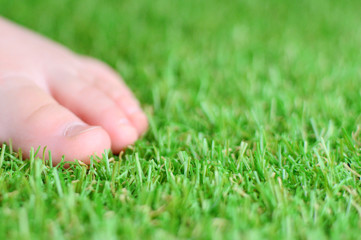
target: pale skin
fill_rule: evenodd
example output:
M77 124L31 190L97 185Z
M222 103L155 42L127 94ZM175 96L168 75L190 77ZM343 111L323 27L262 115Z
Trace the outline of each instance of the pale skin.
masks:
M78 55L60 45L6 20L0 17L0 142L11 142L14 149L21 149L25 158L29 156L30 149L41 147L51 151L53 162L55 164L59 163L64 155L67 161L79 160L88 164L93 154L100 156L107 149L111 149L114 153L118 153L129 145L133 144L146 130L148 126L147 118L133 94L114 70L98 60Z

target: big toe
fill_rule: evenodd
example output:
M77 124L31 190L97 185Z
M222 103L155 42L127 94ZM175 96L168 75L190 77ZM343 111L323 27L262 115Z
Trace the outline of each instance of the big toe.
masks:
M26 158L29 157L29 152L31 148L46 147L46 149L51 151L53 162L55 164L59 163L63 157L69 161L77 159L89 164L91 156L95 154L99 156L106 150L110 148L110 140L109 136L104 129L98 126L89 126L67 109L57 103L49 94L27 79L14 78L12 79L0 79L0 112L2 113L0 119L0 141L8 142L11 139L14 148L17 149L21 148Z

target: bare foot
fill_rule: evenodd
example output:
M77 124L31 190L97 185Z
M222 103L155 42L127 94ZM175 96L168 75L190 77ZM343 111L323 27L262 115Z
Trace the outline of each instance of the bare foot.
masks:
M7 142L11 139L14 148L23 150L25 157L29 156L30 147L46 147L51 151L54 163L58 163L64 154L67 160L77 159L88 163L92 154L101 154L106 149L110 149L114 152L119 152L127 146L134 143L147 128L148 122L137 101L129 89L123 82L118 75L103 63L93 59L80 56L53 42L0 18L0 141Z

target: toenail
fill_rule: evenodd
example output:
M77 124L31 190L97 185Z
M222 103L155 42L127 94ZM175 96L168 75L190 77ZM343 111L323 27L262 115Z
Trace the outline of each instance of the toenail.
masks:
M64 132L64 136L71 137L82 134L86 132L90 131L94 129L101 128L98 126L89 126L84 124L78 123L74 124L72 124L68 126Z
M130 124L129 120L126 118L122 118L119 120L119 124L122 125L126 125Z
M134 114L134 113L142 111L142 110L138 101L134 99L129 99L130 98L126 99L122 99L124 100L120 101L120 104L125 112L129 115Z
M118 129L121 132L124 139L127 143L126 145L133 144L138 138L139 137L137 132L135 128L127 124L121 124Z
M126 108L125 112L126 111L128 115L132 115L134 114L142 111L140 107L136 106L134 107L130 107Z

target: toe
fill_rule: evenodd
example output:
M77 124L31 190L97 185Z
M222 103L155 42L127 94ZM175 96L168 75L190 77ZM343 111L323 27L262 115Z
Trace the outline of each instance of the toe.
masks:
M32 147L36 149L39 147L44 148L45 146L51 151L54 164L58 163L65 154L65 160L72 160L77 159L89 163L91 155L96 154L101 156L105 149L110 149L110 140L108 135L105 130L100 127L93 126L89 126L67 109L57 103L49 94L27 79L14 78L12 79L0 79L0 111L3 115L0 118L0 141L8 142L10 138L15 149L21 148L26 158L29 157L29 152Z
M143 111L141 109L138 102L133 97L129 96L121 96L121 95L117 97L113 97L114 101L121 107L128 117L137 130L139 134L142 134L147 130L148 126L148 121L147 117Z
M148 128L148 120L146 114L142 110L137 100L134 95L115 71L113 70L105 64L97 60L90 58L83 58L86 64L86 70L92 73L96 78L95 82L96 86L104 92L114 100L116 104L120 107L127 116L130 121L137 130L138 134L143 135Z
M57 101L64 106L72 111L84 121L91 125L101 125L107 132L111 139L111 144L113 152L119 152L127 146L134 143L138 137L137 131L130 122L126 115L108 96L84 79L77 77L68 76L63 78L55 77L50 81L50 87L52 94Z

